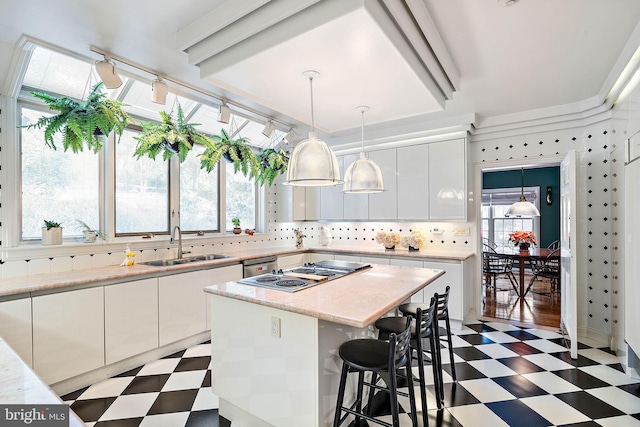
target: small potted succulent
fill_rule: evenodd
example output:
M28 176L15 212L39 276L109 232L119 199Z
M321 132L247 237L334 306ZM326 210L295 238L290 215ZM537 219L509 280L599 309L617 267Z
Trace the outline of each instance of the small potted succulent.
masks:
M233 229L233 233L235 234L239 234L243 231L242 230L240 227L240 219L237 217L235 217L231 219L231 221L234 227Z
M55 221L44 220L44 227L42 227L42 245L58 245L62 244L62 228L60 223Z
M84 222L80 220L76 220L78 224L77 230L81 230L83 234L83 243L92 243L96 242L97 238L104 240L106 240L104 233L99 230L94 229Z

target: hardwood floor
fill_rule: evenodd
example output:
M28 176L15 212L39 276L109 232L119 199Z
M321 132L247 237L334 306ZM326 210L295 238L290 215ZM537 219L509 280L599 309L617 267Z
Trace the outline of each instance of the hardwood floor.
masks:
M496 289L482 285L483 299L483 320L505 320L512 323L558 329L560 325L560 308L561 298L559 293L550 293L550 286L548 282L537 281L524 299L520 300L506 278L497 278ZM525 280L528 285L531 276L525 274Z

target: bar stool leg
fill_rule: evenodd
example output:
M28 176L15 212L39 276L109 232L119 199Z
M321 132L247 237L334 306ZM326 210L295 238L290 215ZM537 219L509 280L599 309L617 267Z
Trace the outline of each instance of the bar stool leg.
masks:
M449 352L450 360L451 372L453 380L457 381L454 359L454 355L452 342L452 338L450 322L448 312L447 310L447 315L445 316L445 320L447 335L448 348Z
M417 337L416 349L418 363L419 367L418 372L419 372L420 392L422 404L422 410L423 424L424 426L428 425L427 399L426 394L426 380L424 370L424 356L422 347L421 338ZM434 371L435 374L435 368Z
M355 410L359 413L362 413L363 388L364 386L364 371L358 371L358 382L356 408ZM355 422L355 426L360 426L361 417L356 414Z
M340 381L338 395L334 420L333 427L338 427L340 424L340 418L342 410L343 403L345 391L347 377L349 368L347 364L345 363L342 368Z

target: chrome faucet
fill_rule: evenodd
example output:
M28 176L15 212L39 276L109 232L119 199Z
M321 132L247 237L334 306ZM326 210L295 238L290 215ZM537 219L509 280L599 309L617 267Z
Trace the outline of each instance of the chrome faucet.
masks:
M190 251L183 251L182 246L182 235L181 230L179 226L174 226L173 230L172 231L170 239L170 243L174 243L174 238L176 229L178 232L178 248L177 257L178 259L182 259L184 253L190 253Z

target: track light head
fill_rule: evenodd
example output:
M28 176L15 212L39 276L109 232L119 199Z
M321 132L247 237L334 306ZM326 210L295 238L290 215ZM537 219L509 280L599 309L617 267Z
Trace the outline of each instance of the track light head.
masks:
M217 120L221 123L228 124L230 120L231 111L227 104L223 100L223 102L219 107Z
M168 92L168 86L160 77L152 82L152 99L151 97L152 102L165 105Z
M262 132L267 138L270 138L274 132L275 130L275 126L274 124L270 119L266 124Z
M106 56L102 61L96 61L95 66L96 71L107 89L114 89L119 87L124 83L120 77L117 72L117 68L114 62L108 60Z

